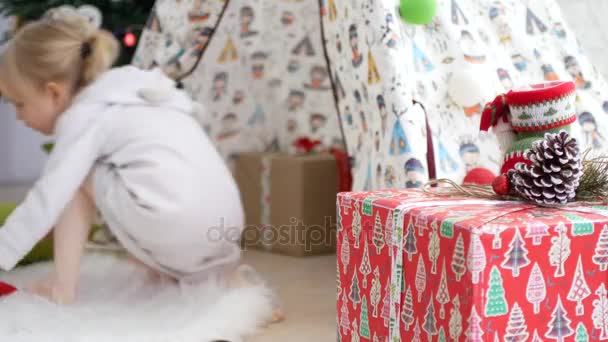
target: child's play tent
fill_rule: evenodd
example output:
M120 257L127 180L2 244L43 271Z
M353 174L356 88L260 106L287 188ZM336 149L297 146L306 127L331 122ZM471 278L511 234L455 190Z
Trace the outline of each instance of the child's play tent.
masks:
M495 138L477 134L481 110L486 102L516 86L561 78L575 81L578 88L576 133L584 146L599 152L606 150L608 99L606 83L582 53L575 36L563 19L555 0L519 0L503 1L481 0L437 0L437 15L431 23L422 26L404 23L399 14L398 1L390 0L158 0L136 54L134 64L146 68L158 66L177 79L206 109L199 119L227 159L242 151L279 149L287 152L298 137L318 138L325 146L345 144L353 162L354 190L418 187L431 176L461 179L467 171L481 165L497 173L501 158Z

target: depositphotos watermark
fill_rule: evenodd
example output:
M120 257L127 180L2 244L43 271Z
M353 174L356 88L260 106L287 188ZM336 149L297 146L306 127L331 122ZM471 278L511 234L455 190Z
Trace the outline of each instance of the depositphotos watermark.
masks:
M220 224L209 229L207 235L211 242L225 240L234 243L241 243L244 249L260 243L266 246L295 246L299 247L303 246L305 251L312 251L314 247L323 246L335 246L337 225L334 217L330 216L325 216L321 225L306 225L302 219L293 217L289 219L290 224L280 225L267 225L261 224L251 225L247 225L243 228L225 226L225 219L220 219Z

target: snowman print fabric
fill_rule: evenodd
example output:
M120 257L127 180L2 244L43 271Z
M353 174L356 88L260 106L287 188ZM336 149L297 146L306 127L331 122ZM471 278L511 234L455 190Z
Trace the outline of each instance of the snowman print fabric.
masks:
M437 0L437 16L427 25L410 25L399 18L397 0L324 0L323 17L330 60L335 72L334 78L338 91L340 116L350 154L354 160L355 191L388 188L405 188L419 186L428 178L426 140L424 133L424 118L415 111L407 111L413 99L424 105L431 132L436 177L461 181L468 171L476 167L486 167L497 174L502 160L495 136L478 134L480 115L485 103L515 87L551 80L573 80L578 87L576 107L578 122L572 129L584 147L598 153L605 153L608 147L608 96L605 82L582 52L576 38L562 18L558 4L553 0L532 1L524 0L497 1L491 0ZM390 142L400 135L406 143L404 149L392 150ZM391 129L395 117L400 117L400 127Z
M328 68L321 41L318 1L296 1L184 0L158 0L134 63L142 67L160 66L168 74L181 81L186 90L205 107L204 114L199 119L220 151L229 162L238 152L277 150L293 152L295 140L303 137L320 141L324 147L343 146Z

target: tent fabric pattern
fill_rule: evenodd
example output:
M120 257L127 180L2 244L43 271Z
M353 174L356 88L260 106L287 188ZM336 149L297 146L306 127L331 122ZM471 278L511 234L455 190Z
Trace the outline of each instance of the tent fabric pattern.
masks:
M574 80L578 87L576 109L578 120L572 129L583 145L599 153L608 152L608 93L606 83L583 54L574 35L564 21L555 0L524 1L464 0L437 0L437 16L428 25L409 25L400 18L397 0L308 0L304 1L180 0L159 0L133 62L145 68L158 66L181 81L187 90L208 109L200 120L222 154L229 160L238 152L278 149L290 152L294 140L302 136L320 140L326 147L345 144L352 161L353 191L418 187L428 180L430 171L434 169L438 178L451 178L459 182L470 169L481 165L497 173L502 160L494 135L478 135L481 108L499 94L526 84L558 79ZM426 151L431 140L432 151ZM427 121L431 134L427 136Z
M426 122L424 111L412 101L413 89L411 79L413 72L412 65L407 59L411 55L407 50L405 42L407 38L400 29L396 3L392 1L377 1L372 5L370 1L324 0L322 9L323 23L328 53L336 87L341 121L349 154L352 158L353 190L368 190L384 188L412 188L421 186L428 178L426 153Z
M577 86L576 110L579 122L573 126L573 132L579 139L583 148L591 148L594 152L607 153L608 143L604 140L608 133L608 118L604 115L608 109L603 103L608 103L608 88L605 82L582 52L575 36L564 21L558 4L554 0L532 1L488 1L438 0L438 13L433 22L424 26L402 25L412 43L412 49L421 51L413 54L414 65L420 64L417 56L426 56L429 61L426 68L414 68L416 81L414 98L424 103L431 127L434 144L438 177L445 177L461 180L468 170L477 166L484 166L497 173L502 161L494 135L485 138L478 135L480 112L485 102L492 101L496 95L527 84L560 79L574 81ZM453 88L459 86L458 81L451 85L451 77L460 77L465 72L480 84L480 89L466 99L460 99Z
M342 136L339 128L331 82L321 40L319 5L318 1L274 2L255 0L250 1L192 0L188 1L158 0L154 17L161 25L150 25L144 33L143 46L137 51L134 63L142 67L160 66L163 70L171 69L171 63L180 52L196 46L197 42L191 38L193 33L211 27L214 32L210 37L204 54L191 73L181 79L186 90L198 101L206 107L205 116L199 119L222 154L230 161L236 153L248 151L261 151L275 149L290 151L295 140L301 137L319 140L326 146L343 146ZM209 17L195 22L189 21L189 13L206 5L209 10ZM160 36L160 44L145 44L151 35ZM173 21L188 23L188 27L172 27ZM151 57L173 55L173 59ZM217 23L224 6L225 12ZM172 6L172 11L162 9ZM152 32L160 26L159 33Z
M438 0L438 14L431 23L421 26L404 23L396 12L398 0L371 1L324 0L324 24L328 39L327 46L332 66L336 65L335 82L349 88L339 100L340 115L350 153L353 157L354 190L368 190L372 189L412 187L421 185L427 176L424 162L426 156L422 145L426 146L426 138L411 134L421 131L420 123L424 121L403 109L402 134L398 126L391 134L379 136L388 140L395 136L406 137L415 152L411 154L375 153L373 148L360 147L374 144L375 134L366 132L366 125L377 131L379 120L373 116L383 112L383 107L366 106L363 114L351 116L352 108L359 106L358 93L368 91L370 100L381 95L385 104L397 101L405 103L413 99L423 104L432 133L434 162L438 178L451 178L459 182L470 169L479 166L498 172L502 159L495 136L478 134L480 115L484 104L514 87L561 78L574 80L578 86L577 111L579 124L574 125L573 134L581 139L583 145L601 153L607 149L608 120L602 115L608 108L606 84L581 52L575 37L564 22L557 4L552 0L538 1L528 4L524 1L501 2L497 1ZM370 51L380 67L376 68L380 75L403 69L401 87L407 95L391 93L395 86L395 79L384 77L374 86L366 84L368 68L359 68L349 61L353 57L351 42L357 43L363 57L368 56ZM390 176L395 169L406 180L394 183ZM369 178L370 168L377 182L370 184L362 180ZM459 92L461 86L468 90L464 99ZM386 63L377 62L384 55ZM361 124L359 117L368 118Z

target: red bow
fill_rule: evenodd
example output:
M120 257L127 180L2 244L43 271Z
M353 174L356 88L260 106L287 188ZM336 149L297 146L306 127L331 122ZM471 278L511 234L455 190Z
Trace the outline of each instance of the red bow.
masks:
M502 118L504 122L508 122L508 118L507 114L508 108L505 94L501 94L495 98L492 102L486 104L483 110L480 123L480 131L488 131L491 126L495 126L499 121L500 118Z
M295 146L298 153L311 153L315 148L317 146L321 144L321 141L317 140L313 140L307 137L302 137L294 141L293 145Z

